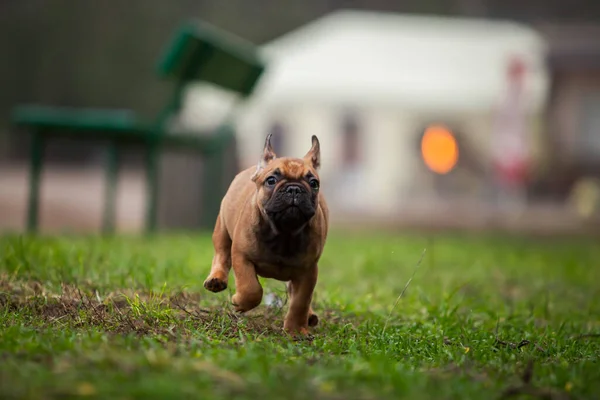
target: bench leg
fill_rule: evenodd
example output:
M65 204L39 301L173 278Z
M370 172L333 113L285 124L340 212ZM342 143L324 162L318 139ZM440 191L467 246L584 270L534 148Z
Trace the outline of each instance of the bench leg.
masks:
M226 192L228 184L224 182L227 160L229 155L236 152L234 133L229 124L221 127L217 133L220 139L215 148L204 158L202 203L203 205L202 211L201 226L202 229L212 230L216 219L218 215L222 198Z
M37 132L33 132L31 139L30 156L30 168L29 191L27 217L27 229L30 233L37 232L38 228L40 182L41 173L43 164L44 142L43 137Z
M146 160L146 180L147 198L146 221L146 228L147 232L153 232L156 230L157 220L157 208L158 186L158 172L159 150L157 143L151 143L148 148Z
M203 171L203 180L202 201L203 205L201 221L201 225L202 229L211 230L213 227L219 211L221 198L225 194L221 192L222 186L225 149L220 149L217 153L206 156Z
M105 199L105 205L103 219L103 232L106 234L113 233L115 228L115 212L116 192L117 180L118 176L119 150L116 143L110 143L107 153Z

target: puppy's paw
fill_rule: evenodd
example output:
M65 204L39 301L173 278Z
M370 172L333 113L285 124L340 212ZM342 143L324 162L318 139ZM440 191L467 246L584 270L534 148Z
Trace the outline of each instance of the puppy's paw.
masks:
M261 302L262 298L262 292L258 292L251 294L247 294L243 296L239 293L233 294L231 301L233 305L236 312L243 313L251 310L259 306Z
M312 313L314 314L310 314L308 318L308 326L310 327L316 327L319 321L319 316L318 318L317 314Z
M312 339L313 337L310 333L307 328L303 327L289 328L291 327L284 327L284 331L290 336L293 338L298 339Z
M223 280L216 277L211 277L209 276L204 282L204 288L212 292L217 293L222 291L226 289L228 285L227 283L228 282Z

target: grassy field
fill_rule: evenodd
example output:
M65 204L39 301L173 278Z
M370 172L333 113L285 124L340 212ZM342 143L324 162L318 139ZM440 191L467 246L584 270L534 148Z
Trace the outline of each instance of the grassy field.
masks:
M476 236L353 234L333 233L321 263L314 307L321 319L311 338L295 342L281 332L285 301L284 283L263 280L268 298L257 310L242 316L233 313L229 301L233 288L219 294L207 293L201 286L210 266L212 248L209 236L171 235L151 238L121 237L0 238L0 398L69 398L83 396L111 399L139 398L258 399L438 399L493 398L521 394L542 398L599 398L600 390L600 248L596 239L544 240Z

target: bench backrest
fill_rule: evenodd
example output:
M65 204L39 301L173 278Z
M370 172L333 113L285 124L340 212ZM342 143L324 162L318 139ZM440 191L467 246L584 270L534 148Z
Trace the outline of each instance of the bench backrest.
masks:
M243 96L249 95L263 72L265 65L258 53L257 49L253 44L204 22L189 22L180 28L174 37L159 63L158 70L159 75L166 78L171 78L180 83L187 83L193 81L200 81L209 82L222 88L233 91Z
M182 26L175 34L158 65L158 74L163 78L172 80L176 83L171 99L161 113L156 122L158 127L162 127L181 107L183 92L187 84L196 81L210 83L219 87L233 92L244 98L251 94L255 86L265 69L265 64L261 58L255 45L236 36L202 21L190 21Z

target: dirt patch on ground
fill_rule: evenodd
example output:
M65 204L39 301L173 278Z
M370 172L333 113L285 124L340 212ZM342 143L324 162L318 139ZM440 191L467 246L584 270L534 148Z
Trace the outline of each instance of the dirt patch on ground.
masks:
M107 332L117 334L129 334L161 336L165 341L184 339L199 330L227 338L238 338L242 335L253 334L282 335L282 325L283 309L264 308L241 316L230 307L218 307L204 308L199 306L200 295L196 293L181 292L166 296L160 296L154 293L127 290L111 292L101 297L89 288L63 284L60 293L53 293L38 282L11 282L7 280L0 280L0 307L44 327L99 328Z

